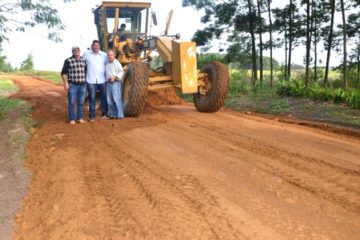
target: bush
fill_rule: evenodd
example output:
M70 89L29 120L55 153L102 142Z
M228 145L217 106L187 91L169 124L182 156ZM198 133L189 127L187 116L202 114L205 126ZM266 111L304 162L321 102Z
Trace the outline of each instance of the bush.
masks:
M248 71L246 70L233 70L235 71L231 71L230 76L229 86L228 88L229 96L237 96L241 94L247 93L249 92L251 88L249 83L250 79L248 75Z
M345 96L345 100L346 104L350 106L355 108L360 109L360 91L358 90L351 90L350 92L349 90Z
M337 89L323 87L318 84L314 84L310 87L306 87L300 80L296 80L289 82L279 82L276 86L276 92L279 96L288 97L307 97L316 100L328 101L332 101L338 104L345 104L356 109L360 109L360 91L355 89L353 90L345 90L341 88L335 88Z

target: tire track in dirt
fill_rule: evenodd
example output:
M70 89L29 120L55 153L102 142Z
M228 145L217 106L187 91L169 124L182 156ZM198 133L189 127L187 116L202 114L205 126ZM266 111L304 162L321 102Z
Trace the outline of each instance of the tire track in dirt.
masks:
M250 239L254 240L311 239L339 239L356 240L360 234L359 192L360 184L359 139L315 129L281 123L275 121L221 111L214 114L203 114L196 112L192 106L147 107L141 116L120 121L97 120L93 123L71 126L66 123L66 101L60 87L30 78L14 77L21 88L20 97L27 99L33 104L33 115L40 123L28 147L26 164L33 174L28 194L24 200L22 212L17 215L15 239Z
M268 173L275 174L288 182L327 199L335 202L350 210L360 213L360 185L351 186L344 184L338 181L344 181L344 178L349 178L349 183L353 180L359 182L360 178L360 174L357 169L360 165L351 164L352 169L334 165L324 160L314 158L290 152L285 149L264 142L260 139L254 139L250 137L245 137L230 131L226 131L222 129L210 127L203 124L199 121L198 125L201 129L201 131L194 130L194 128L183 128L179 129L177 125L169 128L169 132L173 128L177 135L186 130L199 134L203 138L211 136L214 142L220 139L233 145L229 146L215 146L219 151L228 148L236 158L236 154L239 150L262 156L262 158L257 158L258 161L252 161L251 164L260 168ZM181 119L182 123L186 122L190 125L189 119ZM269 158L274 161L268 161Z
M220 205L215 198L205 187L201 185L197 179L190 175L165 167L150 155L147 155L142 152L135 152L133 148L130 154L122 149L130 149L133 147L122 141L115 145L108 145L112 150L113 157L117 158L118 155L127 156L128 159L118 158L120 165L125 165L133 186L137 188L140 196L144 197L151 207L157 209L160 215L158 219L164 219L162 223L157 226L166 225L167 221L179 222L179 225L175 223L174 227L179 229L162 229L166 232L178 232L180 236L165 236L172 238L180 237L182 239L186 238L205 239L245 239L240 233L236 233L235 229L227 220ZM192 225L202 226L204 229L197 230L202 234L186 236L180 234L188 231L185 229L191 229ZM121 149L114 147L119 145L124 148ZM212 221L216 218L216 224ZM206 228L211 229L208 233Z
M108 235L116 229L135 229L140 226L144 233L139 236L135 236L136 239L171 239L175 238L218 239L246 239L238 234L233 235L234 227L226 221L226 217L213 196L192 176L184 174L174 173L168 174L172 170L164 166L151 156L146 155L139 151L128 153L123 149L132 149L130 145L113 137L103 140L98 138L95 134L91 134L91 138L97 142L97 146L88 149L88 155L97 157L101 150L103 158L116 163L116 169L122 169L114 174L109 174L112 170L106 167L110 165L113 169L115 164L104 163L99 166L97 161L86 155L87 160L85 164L85 178L89 194L93 195L92 199L102 197L107 200L101 212L105 215L111 216L113 222L118 224L109 227ZM152 218L153 226L149 227L136 221L145 216L142 215L133 216L124 209L135 209L131 212L152 212L148 217ZM197 234L189 230L195 223L202 228L197 230ZM127 205L127 198L136 199L136 206ZM127 238L127 232L118 232L119 236L125 239L134 239L133 236ZM128 216L127 225L122 225L122 220L120 216ZM214 210L217 219L216 224L209 220L214 219ZM102 176L113 176L113 179L103 179ZM112 186L118 186L118 189L112 188L107 189L113 181ZM179 222L169 226L169 222ZM116 196L121 192L127 194ZM103 226L102 222L95 225ZM194 191L197 192L194 198Z
M350 178L346 175L341 176L345 186L355 186L342 188L340 183L333 184L330 178L323 179L326 174L338 173L340 177L342 172L337 168L328 170L322 175L318 175L323 167L318 165L315 171L309 171L312 169L306 166L309 160L305 154L305 160L299 162L302 164L293 164L294 153L285 151L285 159L292 160L278 163L277 155L272 153L272 145L267 146L263 144L254 147L249 143L243 144L249 139L249 135L243 136L240 140L239 137L235 137L230 133L235 129L230 129L229 132L218 134L215 126L212 128L203 127L201 123L210 125L204 118L186 111L181 113L182 117L178 117L168 120L168 124L157 130L157 134L161 138L165 138L163 141L171 140L176 142L176 146L186 149L187 153L197 154L198 150L190 144L181 142L178 136L185 138L191 136L191 143L205 141L205 144L211 142L212 144L210 148L214 150L215 154L214 159L218 154L220 159L221 154L217 153L223 152L238 159L260 169L271 176L280 176L283 180L287 180L290 184L311 194L320 196L325 200L336 203L339 206L351 210L358 209L358 195L355 187L360 183L356 175ZM350 141L350 145L354 146L354 150L356 149L356 141ZM169 117L166 107L162 113ZM359 165L352 164L355 170ZM344 157L345 166L349 165ZM216 118L212 118L215 122L219 123ZM224 162L222 165L228 164L232 162ZM226 125L226 121L223 120L222 124ZM153 155L160 154L159 152L155 152ZM226 115L220 117L226 119ZM351 155L356 151L350 151ZM331 160L337 160L334 156ZM234 142L233 137L238 141ZM307 189L307 184L311 187ZM353 175L357 174L353 171ZM303 166L305 162L305 169Z
M86 196L90 196L89 200L91 201L88 207L89 211L94 216L90 218L93 220L88 224L89 228L87 231L95 231L98 238L103 239L144 239L144 232L141 228L141 226L124 199L123 195L118 193L123 183L121 177L122 167L116 168L116 175L113 171L112 167L109 167L106 159L109 159L109 155L102 149L102 145L97 144L88 147L82 171L82 176L86 185ZM101 143L91 131L87 137L89 138L88 142L96 143L94 142ZM105 158L104 162L100 161Z

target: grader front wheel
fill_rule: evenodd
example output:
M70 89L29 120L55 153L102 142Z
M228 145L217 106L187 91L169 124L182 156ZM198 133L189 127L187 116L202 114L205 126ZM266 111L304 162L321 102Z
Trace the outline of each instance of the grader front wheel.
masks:
M195 106L199 112L216 112L224 105L224 101L227 94L228 85L229 79L229 75L227 67L222 63L215 61L209 63L202 68L200 72L202 73L206 73L206 76L202 84L199 88L198 93L193 95Z
M129 63L125 72L122 93L123 107L124 115L128 117L135 117L140 115L145 105L145 101L147 96L147 90L149 78L148 73L148 68L146 64L136 61Z

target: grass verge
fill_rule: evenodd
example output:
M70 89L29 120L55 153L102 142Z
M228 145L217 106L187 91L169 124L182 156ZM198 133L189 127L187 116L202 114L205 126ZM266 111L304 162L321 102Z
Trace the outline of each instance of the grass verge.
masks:
M0 135L1 169L4 174L5 172L5 177L1 178L0 185L0 192L5 193L0 195L0 239L7 239L10 235L15 214L19 211L21 204L21 200L25 195L30 176L29 172L24 167L22 161L24 159L25 153L26 145L30 138L30 129L35 125L31 117L31 105L28 103L19 99L7 98L18 89L16 87L11 81L0 77ZM8 202L10 198L12 202Z
M0 121L4 119L6 115L10 110L15 109L18 105L25 104L25 102L17 99L9 99L8 96L17 91L17 90L16 86L12 83L12 81L2 78L0 78Z
M60 74L60 72L48 71L34 71L32 74L32 76L34 76L45 79L45 80L49 80L54 83L57 84L62 84L62 80Z
M8 98L11 94L15 93L18 89L17 88L12 82L11 80L5 79L0 77L0 121L4 120L7 115L14 116L12 115L21 116L21 123L26 129L30 129L33 125L32 119L28 117L29 114L31 110L31 105L25 101L24 101L20 99L14 99Z
M52 71L34 70L33 71L21 72L20 71L13 74L24 75L26 75L42 79L50 81L56 84L62 84L62 80L61 77L60 72Z

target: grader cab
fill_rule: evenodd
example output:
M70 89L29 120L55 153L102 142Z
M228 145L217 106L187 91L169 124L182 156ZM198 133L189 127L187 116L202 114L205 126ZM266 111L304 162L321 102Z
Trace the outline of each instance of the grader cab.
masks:
M229 77L228 69L224 64L215 61L207 64L198 72L197 65L196 43L178 40L178 36L171 36L167 34L169 25L168 21L164 35L160 36L150 36L149 31L151 26L150 19L155 20L150 12L151 3L147 2L122 2L104 1L93 11L99 40L104 52L111 48L116 52L117 58L123 66L125 70L123 81L122 96L123 108L125 116L139 116L144 108L148 91L157 91L169 88L174 88L178 91L184 94L193 94L194 103L196 108L202 112L215 112L223 106L227 92ZM153 69L150 64L154 56L162 58L162 65Z

